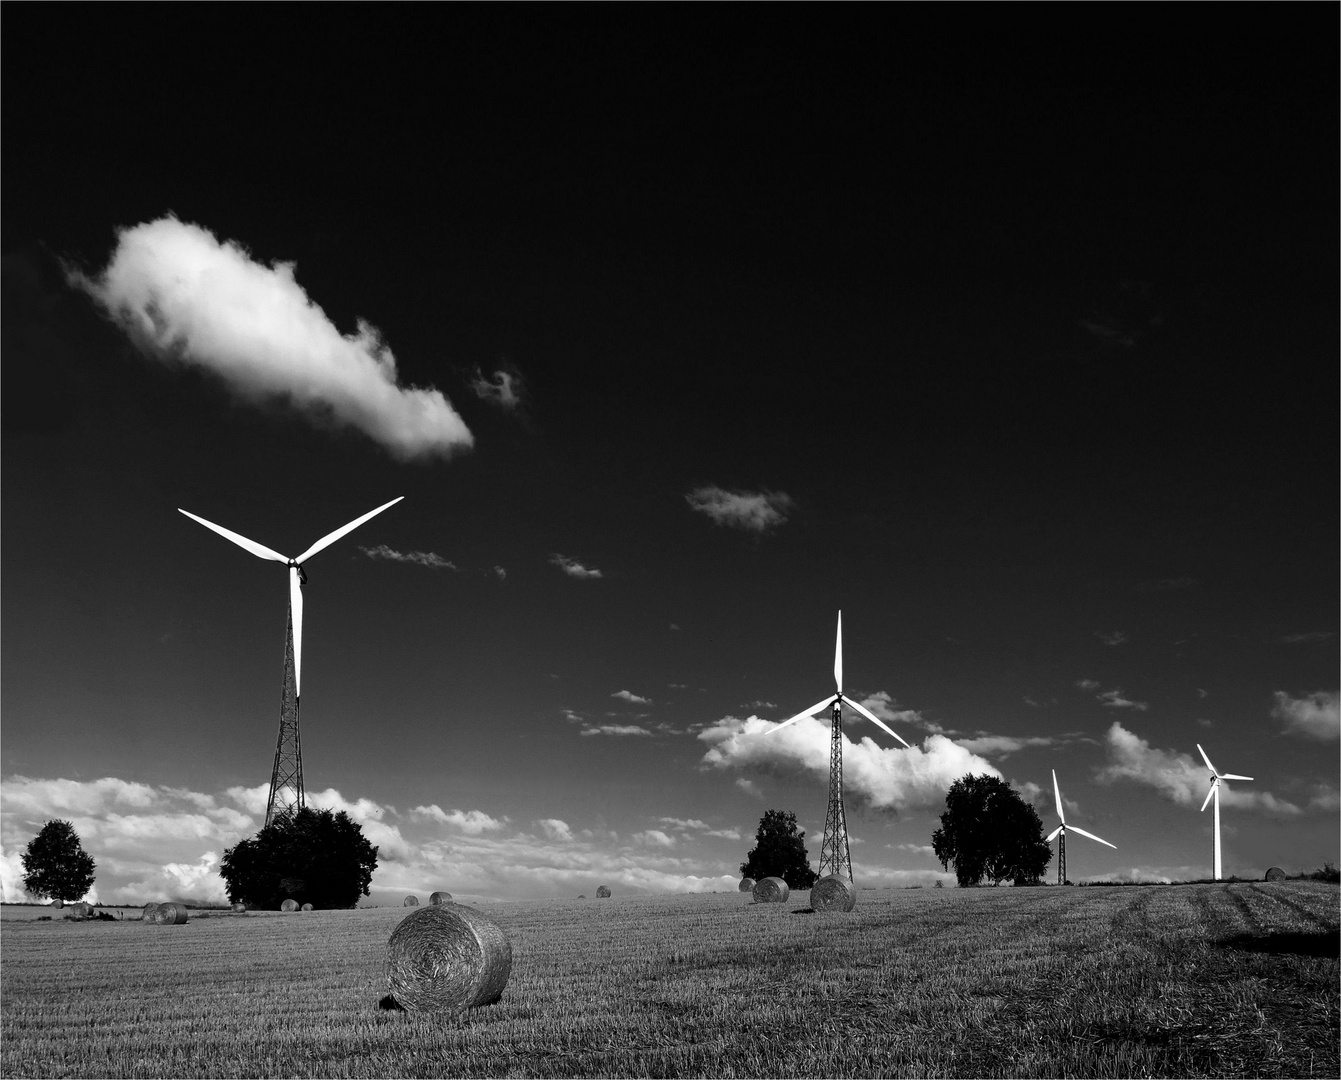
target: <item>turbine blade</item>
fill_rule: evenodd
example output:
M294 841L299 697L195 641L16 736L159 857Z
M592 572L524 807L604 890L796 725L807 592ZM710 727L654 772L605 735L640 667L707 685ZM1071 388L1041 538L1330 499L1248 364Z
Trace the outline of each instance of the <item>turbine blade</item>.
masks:
M294 561L298 563L303 563L360 525L403 499L402 495L367 513L320 539Z
M1238 780L1252 780L1255 778L1233 774L1221 774L1221 779Z
M1059 825L1056 829L1045 838L1045 842L1050 843L1062 832L1065 826Z
M800 720L811 716L821 709L831 704L839 696L835 694L817 703L808 709L803 711L780 723L764 734L771 734Z
M1200 744L1196 745L1207 766L1215 776L1219 776L1218 772L1213 765Z
M1055 770L1051 770L1054 783L1054 790L1057 812L1062 823L1065 824L1063 807L1056 776Z
M1200 809L1203 813L1212 796L1215 792L1218 780L1211 783L1208 793Z
M845 696L842 700L863 716L877 725L900 742L907 748L911 748L910 744L889 727L864 706L851 698Z
M295 565L290 565L290 600L294 648L295 688L297 695L301 698L301 673L303 610L303 599L299 568Z
M836 684L836 689L841 693L842 687L842 645L841 622L841 609L838 614L835 658L834 667L834 673Z
M288 558L267 547L184 510L178 508L181 513L233 542L249 552L261 558L284 563L288 562Z
M1116 849L1116 845L1100 838L1093 834L1074 826L1068 826L1068 831L1077 833L1081 835Z

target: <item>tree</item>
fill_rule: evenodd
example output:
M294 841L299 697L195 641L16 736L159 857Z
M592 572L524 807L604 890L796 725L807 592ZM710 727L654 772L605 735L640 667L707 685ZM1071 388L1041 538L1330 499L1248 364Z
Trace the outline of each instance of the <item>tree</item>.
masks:
M761 818L756 834L756 846L748 853L746 862L741 865L741 875L757 880L772 876L782 878L791 889L809 888L818 876L809 867L803 831L798 832L795 813L769 809Z
M1018 885L1038 883L1053 853L1043 837L1043 825L1037 813L1005 780L985 775L979 776L969 774L954 781L946 796L947 809L940 817L941 824L932 837L935 855L946 869L953 863L960 887L974 886L989 878L995 886L1008 878Z
M83 850L79 836L68 821L54 820L45 824L34 839L30 841L22 857L24 889L35 896L70 902L78 901L87 894L94 881L95 860Z
M224 852L220 873L226 883L229 900L260 909L278 909L286 898L318 908L353 908L361 895L366 897L377 862L377 849L363 836L361 827L344 812L304 808L282 812L253 838L243 840Z

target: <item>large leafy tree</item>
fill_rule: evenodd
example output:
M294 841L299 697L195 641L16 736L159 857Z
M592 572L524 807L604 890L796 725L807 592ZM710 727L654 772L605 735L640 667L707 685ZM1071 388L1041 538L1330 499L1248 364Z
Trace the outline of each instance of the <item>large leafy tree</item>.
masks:
M304 808L283 812L257 834L225 851L220 872L226 884L230 901L261 909L278 909L286 898L318 908L353 908L360 897L368 895L371 878L377 864L377 847L370 844L359 826L346 813Z
M741 866L742 875L758 880L770 876L782 878L791 889L809 888L818 876L809 866L804 840L805 831L798 831L795 813L768 809L761 819L756 834L756 846L748 852L747 859Z
M1035 884L1041 878L1053 853L1044 839L1042 822L1034 808L1025 802L1009 783L996 777L968 774L954 781L946 796L946 811L940 815L941 826L932 837L935 855L947 869L953 863L960 887L976 886L988 879L996 886L1008 878L1016 884Z
M34 896L70 902L77 901L86 895L94 882L95 860L84 851L79 837L70 822L60 820L47 822L29 844L21 857L24 871L24 888Z

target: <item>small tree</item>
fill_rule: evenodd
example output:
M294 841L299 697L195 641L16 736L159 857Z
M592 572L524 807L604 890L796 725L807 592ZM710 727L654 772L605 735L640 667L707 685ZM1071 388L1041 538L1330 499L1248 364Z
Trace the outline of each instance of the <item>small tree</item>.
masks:
M761 818L756 835L756 846L748 853L746 862L741 865L741 875L759 880L770 876L783 878L790 889L807 888L814 884L817 874L809 868L808 856L804 843L804 831L798 832L795 813L769 809Z
M34 896L72 902L80 900L93 885L96 862L82 848L80 839L70 822L54 820L45 824L34 839L30 841L22 857L24 888Z
M958 883L962 887L974 886L989 878L996 885L1009 878L1016 884L1033 884L1040 880L1053 853L1044 839L1042 823L1036 811L1005 781L995 777L969 774L954 781L946 796L947 809L940 817L941 825L932 836L934 853L946 869L953 863Z
M346 813L304 808L281 813L254 838L242 840L224 853L220 873L226 883L229 899L259 909L278 909L286 898L318 908L353 908L360 897L368 895L371 878L377 866L377 847L370 844L359 826Z

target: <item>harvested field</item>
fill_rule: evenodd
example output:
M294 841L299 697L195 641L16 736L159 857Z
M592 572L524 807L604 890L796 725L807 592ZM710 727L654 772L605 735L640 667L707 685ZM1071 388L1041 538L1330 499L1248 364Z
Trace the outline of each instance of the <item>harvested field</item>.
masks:
M193 920L169 933L145 933L137 923L9 923L5 927L0 1070L7 1076L438 1076L442 1075L961 1076L1338 1076L1338 887L1294 881L1180 886L868 891L852 913L806 914L806 896L759 907L740 894L622 898L615 906L570 900L480 905L513 942L513 972L499 1003L446 1020L379 1008L387 939L406 913L403 908L314 912L301 920L268 913ZM832 1034L812 1034L821 1015Z

